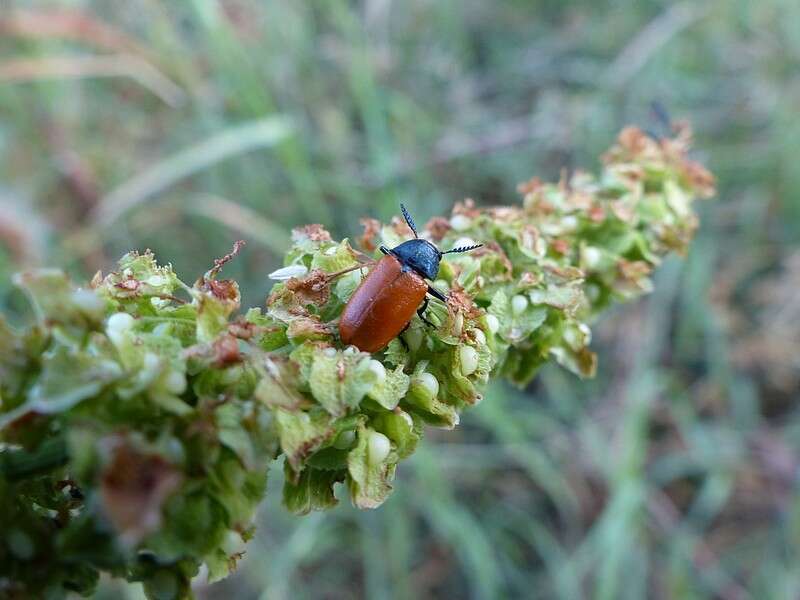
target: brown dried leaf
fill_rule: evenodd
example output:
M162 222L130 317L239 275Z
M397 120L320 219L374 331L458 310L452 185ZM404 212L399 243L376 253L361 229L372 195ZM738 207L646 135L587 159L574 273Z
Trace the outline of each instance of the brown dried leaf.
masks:
M295 241L306 239L316 242L328 242L332 240L330 233L320 224L310 224L292 230L292 239Z
M362 236L358 238L358 242L361 248L368 252L372 252L377 248L376 239L380 232L381 226L380 222L376 219L370 218L361 218L360 222L364 229Z
M295 294L296 299L300 305L306 306L310 304L318 307L322 307L328 302L331 292L331 278L324 272L316 268L303 278L290 278L286 283L286 287Z
M437 242L441 241L451 228L449 220L443 217L434 217L427 222L425 228L431 235L432 239Z
M180 486L182 479L181 473L159 455L143 453L134 447L124 437L118 436L108 441L112 457L101 475L100 496L103 509L124 542L130 545L136 544L159 527L162 519L162 506L170 495Z

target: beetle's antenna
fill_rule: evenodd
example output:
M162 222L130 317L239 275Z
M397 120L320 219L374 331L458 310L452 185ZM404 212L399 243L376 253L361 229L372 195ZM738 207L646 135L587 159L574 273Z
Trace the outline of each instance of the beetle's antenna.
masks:
M402 213L408 225L411 229L414 234L415 238L418 238L417 230L412 217L411 216L404 205L401 203L400 205Z
M442 255L450 253L461 253L473 250L479 248L483 246L483 244L475 244L477 245L465 246L457 247L446 251L441 253Z

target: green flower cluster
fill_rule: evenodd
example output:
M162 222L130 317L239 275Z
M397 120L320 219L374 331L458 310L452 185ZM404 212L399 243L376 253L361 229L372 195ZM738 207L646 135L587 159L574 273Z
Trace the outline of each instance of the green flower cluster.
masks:
M589 348L589 323L600 309L650 290L649 272L667 252L684 250L697 223L690 202L713 191L711 174L686 157L689 138L684 129L673 139L654 140L635 129L626 129L608 155L600 177L577 173L553 185L533 180L521 186L523 205L481 209L469 201L456 206L450 219L435 218L424 233L443 248L483 242L483 249L443 260L435 287L448 294L448 304L432 302L427 314L433 328L415 318L406 332L373 356L339 341L337 319L374 259L377 243L395 246L411 233L400 220L384 227L369 219L356 248L348 240L337 242L318 224L298 229L265 308L238 314L240 299L237 283L217 277L238 248L190 287L148 253L125 255L116 271L79 289L58 271L42 270L19 275L16 282L29 294L38 322L22 332L0 322L0 595L60 597L69 591L90 594L101 571L142 583L153 598L190 597L189 581L205 563L211 581L233 570L253 532L252 517L265 492L268 464L285 456L284 504L299 514L336 505L336 483L344 483L355 506L372 509L386 500L398 461L412 454L426 426L453 428L461 410L478 402L490 376L502 376L522 386L551 358L583 377L592 375L597 360Z

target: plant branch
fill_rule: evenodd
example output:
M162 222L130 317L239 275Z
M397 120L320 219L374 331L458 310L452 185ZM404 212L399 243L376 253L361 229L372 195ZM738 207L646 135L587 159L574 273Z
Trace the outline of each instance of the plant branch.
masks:
M482 209L469 200L456 205L450 217L433 218L419 234L446 249L484 245L470 253L447 255L434 284L449 300L429 307L432 329L415 318L400 339L374 355L341 344L336 323L381 243L393 248L410 236L401 219L385 226L367 218L359 250L347 240L336 242L320 224L297 228L265 308L239 314L240 296L237 282L217 278L222 267L242 249L239 243L190 288L147 252L126 254L115 271L95 278L88 288L77 288L58 270L27 272L16 278L34 305L38 322L22 332L0 323L0 539L0 591L32 597L58 590L90 594L102 570L140 582L151 597L190 597L190 580L205 563L211 581L228 575L252 536L254 512L265 494L267 466L282 455L286 474L282 500L288 509L301 514L337 505L336 487L345 487L357 508L377 508L388 498L397 465L413 453L427 426L455 428L461 412L480 401L491 377L525 386L543 364L553 360L582 377L593 376L598 361L590 348L592 323L605 308L651 291L650 273L669 252L685 252L697 226L692 201L713 194L713 176L688 157L689 131L680 128L673 139L654 140L636 128L627 128L606 155L599 176L578 172L551 185L534 178L520 186L523 203ZM190 302L178 301L175 291L187 291Z

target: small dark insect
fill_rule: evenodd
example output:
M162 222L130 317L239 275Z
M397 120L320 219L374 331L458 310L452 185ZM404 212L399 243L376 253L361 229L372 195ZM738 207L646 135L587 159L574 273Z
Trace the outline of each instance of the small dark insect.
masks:
M442 253L432 242L419 238L415 224L405 207L401 204L402 214L416 237L391 249L381 246L380 250L385 255L362 282L346 305L339 323L340 337L345 344L351 344L366 352L375 352L383 348L407 328L415 311L427 325L433 326L425 317L424 312L429 303L428 294L446 303L446 297L424 280L434 280L438 273L440 262L444 254L465 252L481 247L482 244L457 247Z
M650 105L651 116L654 122L654 127L647 128L644 130L647 135L656 140L660 140L671 137L674 133L673 124L670 114L664 103L658 100L653 100Z

